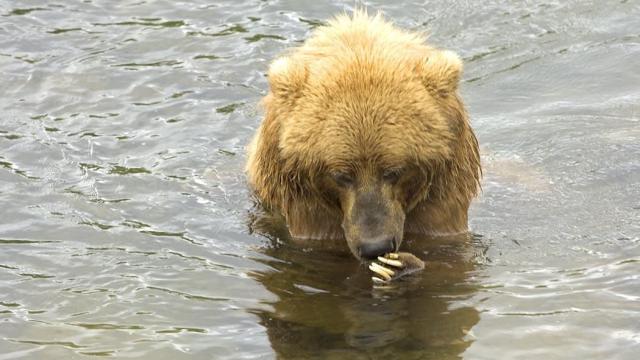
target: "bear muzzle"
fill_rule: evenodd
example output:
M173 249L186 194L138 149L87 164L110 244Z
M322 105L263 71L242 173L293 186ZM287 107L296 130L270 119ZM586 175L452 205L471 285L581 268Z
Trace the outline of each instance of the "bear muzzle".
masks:
M359 259L370 260L387 253L397 251L402 240L404 227L405 215L401 205L385 195L380 189L374 189L378 191L356 191L353 202L346 206L342 226L348 246L355 257Z
M371 239L361 239L359 244L357 248L358 256L360 258L368 260L372 260L378 257L391 252L395 252L397 249L396 241L394 237L391 237L384 235Z

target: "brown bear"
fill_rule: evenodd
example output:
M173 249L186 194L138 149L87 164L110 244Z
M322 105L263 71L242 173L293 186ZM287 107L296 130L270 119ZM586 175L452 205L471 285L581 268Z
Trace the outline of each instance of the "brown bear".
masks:
M270 91L263 101L265 117L248 149L247 173L249 182L259 200L267 210L281 213L293 238L311 247L339 241L359 259L373 259L383 254L397 251L406 233L436 236L467 232L467 208L478 191L481 172L478 145L457 89L463 65L455 53L430 47L421 35L398 29L378 15L372 16L357 10L352 16L343 15L318 28L302 46L273 61L268 72Z

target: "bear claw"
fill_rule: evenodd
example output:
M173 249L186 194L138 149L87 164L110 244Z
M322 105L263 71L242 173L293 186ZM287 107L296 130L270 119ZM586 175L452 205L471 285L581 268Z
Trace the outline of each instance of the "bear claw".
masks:
M387 281L391 280L395 273L394 271L390 269L380 265L374 262L369 265L369 269L375 273L381 276Z
M401 261L397 260L392 260L392 259L379 256L378 259L380 262L396 267L401 268L403 267L403 263ZM395 254L393 255L398 255L396 254Z
M391 281L411 273L424 269L424 262L413 255L409 253L389 253L377 258L378 262L372 262L369 266L369 268L376 276L371 277L373 282L378 285L387 284Z

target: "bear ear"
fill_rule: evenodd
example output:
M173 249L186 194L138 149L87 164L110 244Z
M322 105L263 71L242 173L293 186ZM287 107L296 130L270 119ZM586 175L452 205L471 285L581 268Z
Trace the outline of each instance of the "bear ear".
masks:
M294 99L304 86L307 78L307 70L305 65L289 57L282 57L273 61L270 66L268 71L268 75L271 92L278 98L287 99Z
M462 72L462 61L456 53L446 50L434 50L429 53L428 57L422 59L418 65L417 70L424 86L434 95L445 96L456 91Z

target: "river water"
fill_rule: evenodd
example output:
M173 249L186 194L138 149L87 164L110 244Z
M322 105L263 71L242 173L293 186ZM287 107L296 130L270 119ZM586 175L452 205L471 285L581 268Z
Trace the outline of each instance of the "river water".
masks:
M638 1L366 1L401 27L429 32L432 44L457 51L466 61L462 89L482 150L484 170L483 192L470 209L472 240L465 245L430 242L422 251L428 262L425 272L387 289L372 289L366 270L349 257L296 248L251 231L252 205L243 174L244 148L260 121L257 103L267 89L265 74L269 61L286 48L300 44L315 27L334 14L353 7L354 1L160 1L141 0L1 1L0 7L0 359L78 359L99 356L150 359L344 359L635 359L640 349L640 7Z

